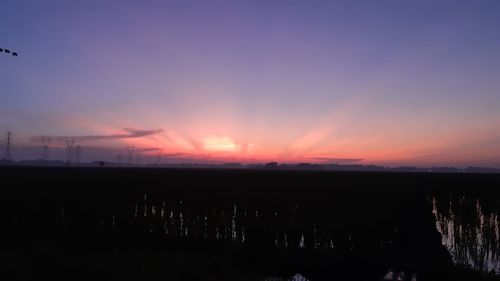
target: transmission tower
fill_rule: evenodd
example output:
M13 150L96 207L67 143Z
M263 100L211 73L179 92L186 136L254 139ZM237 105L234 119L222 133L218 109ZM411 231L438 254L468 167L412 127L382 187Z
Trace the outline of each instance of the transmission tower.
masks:
M163 149L161 148L159 148L157 152L157 157L158 157L157 161L158 159L158 164L161 164L162 162L162 155Z
M136 156L136 165L142 165L142 153L140 152L138 152Z
M43 148L41 158L44 161L48 161L49 159L49 147L51 139L50 137L42 137L41 140L42 146Z
M4 157L4 160L12 160L11 146L12 142L12 132L10 131L9 130L6 134L5 138L6 140L6 145Z
M132 165L132 158L134 150L134 146L132 145L127 145L126 149L127 149L128 156L127 163L128 165Z
M121 152L119 153L117 153L116 158L117 159L117 163L121 165L123 161L123 153Z
M71 155L73 154L71 154L74 143L74 140L72 139L67 139L69 140L65 140L66 145L67 149L67 165L70 165L71 161Z
M81 149L80 145L77 145L76 150L76 163L79 164L80 164L81 160Z

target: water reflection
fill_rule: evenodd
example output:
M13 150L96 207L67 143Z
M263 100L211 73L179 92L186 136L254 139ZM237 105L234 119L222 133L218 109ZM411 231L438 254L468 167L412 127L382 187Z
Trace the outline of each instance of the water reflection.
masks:
M328 221L303 216L303 207L298 204L262 208L235 204L215 204L207 206L186 206L183 201L150 203L144 194L144 201L135 205L132 223L136 230L146 229L151 233L160 233L180 237L197 237L205 239L228 240L237 243L245 243L251 238L262 244L269 243L274 247L282 248L326 249L351 253L355 250L356 244L361 242L359 237L355 241L351 227L338 227L351 219L351 214L334 208L322 211L328 213ZM449 251L456 263L467 265L475 269L487 272L493 271L500 272L500 225L498 212L491 211L485 212L478 198L453 195L432 197L432 211L436 220L436 228L442 236L442 243ZM378 237L381 241L381 245L390 245L392 237L390 236ZM143 210L143 216L137 216L137 209ZM113 214L113 227L116 219Z
M138 232L146 232L152 234L161 234L173 237L198 238L210 240L226 240L236 243L246 243L249 239L279 248L290 248L331 249L336 248L336 244L346 244L345 249L352 250L354 241L348 228L335 228L340 222L340 215L337 211L335 218L330 216L328 220L322 220L321 214L314 217L305 216L298 204L272 207L267 206L263 207L243 205L233 203L213 204L202 206L181 201L171 201L151 202L146 193L140 202L136 202L132 209L132 213L129 220L122 220L130 222L126 229ZM111 231L117 229L118 218L116 214L110 214ZM335 233L331 230L336 229Z
M384 276L382 280L387 281L402 281L407 280L406 278L406 274L404 271L396 272L391 269L389 269L387 273ZM417 275L418 274L414 273L409 280L412 281L417 281Z
M437 229L442 234L442 243L447 247L453 258L454 262L487 272L493 271L500 272L500 230L499 214L493 210L486 212L481 204L480 199L463 196L458 197L450 195L439 199L435 197L432 200Z
M253 247L271 248L285 251L292 250L300 254L313 250L333 256L348 259L362 257L384 257L384 261L397 263L387 265L397 270L387 272L385 280L417 280L415 273L420 264L445 251L441 246L434 224L441 235L443 245L448 249L456 263L463 264L482 271L500 271L499 212L494 208L484 208L481 200L473 196L466 197L453 194L435 195L427 202L425 196L409 205L405 203L395 206L399 201L381 196L374 199L370 197L361 198L357 197L350 201L338 200L321 205L316 202L285 202L277 204L262 204L258 202L232 201L199 201L171 199L141 193L136 199L110 209L97 209L101 231L116 233L130 232L170 238L228 242L238 246L244 244ZM70 222L67 209L62 208L63 224ZM82 225L77 216L73 221L77 225ZM435 242L425 239L435 234ZM72 229L64 225L62 229ZM396 216L394 210L400 211Z

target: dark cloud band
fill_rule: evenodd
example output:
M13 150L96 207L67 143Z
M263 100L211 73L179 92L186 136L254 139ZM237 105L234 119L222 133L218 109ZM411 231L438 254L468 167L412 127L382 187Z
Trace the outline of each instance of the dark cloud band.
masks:
M137 138L155 135L162 132L164 130L160 129L144 130L132 128L123 128L124 133L120 133L105 135L92 135L70 136L34 136L29 139L32 141L39 142L45 139L49 138L56 141L59 140L66 140L71 139L80 141L99 140L127 139L128 138Z

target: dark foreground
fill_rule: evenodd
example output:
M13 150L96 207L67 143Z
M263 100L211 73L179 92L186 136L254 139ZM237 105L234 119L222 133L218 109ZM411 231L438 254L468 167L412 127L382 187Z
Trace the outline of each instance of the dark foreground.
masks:
M94 168L31 168L1 167L2 193L0 204L0 275L11 280L265 280L269 278L288 278L298 273L310 280L382 280L390 269L395 275L404 272L404 280L500 280L491 270L496 270L500 252L498 216L500 212L500 174L434 174L239 170L210 170Z

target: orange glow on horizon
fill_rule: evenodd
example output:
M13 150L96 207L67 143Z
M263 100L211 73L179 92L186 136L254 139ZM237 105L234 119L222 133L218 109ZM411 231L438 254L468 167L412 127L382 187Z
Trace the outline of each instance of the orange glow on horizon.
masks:
M477 145L482 143L485 136L490 135L491 126L476 127L473 131L457 126L439 130L429 126L419 126L408 121L408 125L396 130L391 127L401 123L397 121L388 125L385 131L378 130L372 120L363 120L369 125L362 127L356 125L352 119L342 116L347 114L339 111L313 123L298 123L293 126L281 126L278 131L275 125L258 118L251 123L246 124L233 118L231 122L219 122L222 117L212 120L196 120L186 126L154 120L161 119L161 115L152 117L147 127L143 127L144 119L133 123L117 116L105 124L83 120L78 123L89 135L111 135L123 133L122 127L153 129L163 129L158 133L141 137L114 139L105 139L94 141L79 141L78 145L93 147L110 148L118 153L125 152L126 145L133 145L138 153L154 158L160 147L165 156L181 162L224 162L261 163L273 161L281 163L336 163L371 164L395 166L402 165L414 165L421 166L465 164L471 161L492 158L486 145L493 146L494 142ZM64 142L59 145L64 148Z
M205 150L209 151L220 152L239 152L239 147L232 139L228 137L224 137L210 136L211 137L206 137L202 139L202 143Z

